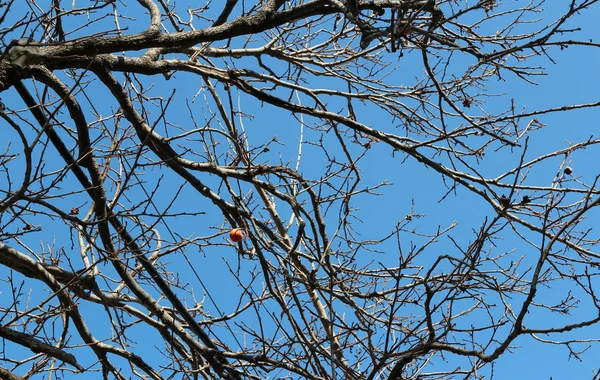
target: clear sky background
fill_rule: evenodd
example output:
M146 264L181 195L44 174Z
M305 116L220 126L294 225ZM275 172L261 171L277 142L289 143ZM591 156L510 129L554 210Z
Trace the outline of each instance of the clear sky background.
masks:
M496 214L489 204L459 188L455 194L444 198L447 191L438 173L399 153L392 157L391 149L375 146L361 160L362 187L389 184L377 190L381 196L358 195L355 199L357 221L355 227L364 239L376 239L387 235L404 216L412 212L423 215L412 224L423 232L432 233L456 223L455 228L425 253L424 264L442 254L457 254L450 236L465 248L475 237L474 232L486 218ZM544 67L543 74L534 78L537 84L529 84L508 73L502 79L488 82L487 93L501 95L487 98L481 108L492 109L504 108L514 100L515 108L531 110L600 101L600 48L572 47L562 50L557 46L546 56L533 57L526 65ZM502 356L492 368L495 379L575 379L592 378L594 371L600 371L600 343L592 343L580 359L570 358L566 347L540 343L530 338L521 337L515 342L520 348ZM299 140L308 141L321 135L305 128L301 130L300 123L287 113L245 98L240 104L243 111L255 117L242 121L251 146L258 146L276 138L283 148L271 150L269 159L295 167L307 177L318 176L324 164L323 154L313 146L304 143L300 163L296 162ZM171 269L179 268L191 277L184 279L195 289L198 301L209 295L204 307L215 315L231 313L239 301L229 295L239 294L239 286L228 273L227 263L237 262L235 249L222 235L213 240L217 245L205 248L203 252L187 252L187 256L170 256ZM599 110L594 108L566 113L553 113L536 118L548 127L532 133L526 161L599 134ZM169 202L177 191L182 201L173 205L173 211L205 211L206 214L191 218L181 217L170 221L172 230L185 237L205 236L225 231L229 226L223 225L222 217L212 205L178 181L166 176L160 191L153 199L158 208ZM155 85L152 94L166 96L175 89L176 95L170 121L188 129L190 109L197 112L198 120L202 120L206 94L202 93L192 102L202 84L198 78L175 72L172 80L166 82L162 76L148 78L144 83ZM396 83L411 84L425 76L417 51L398 58L398 53L384 53L384 58L399 66L389 77ZM589 184L600 172L600 148L591 148L568 157L576 179ZM40 216L37 223L44 223L42 232L26 237L31 247L40 247L40 241L71 249L71 237L62 226ZM599 5L577 16L567 26L582 30L564 38L600 40ZM522 151L503 149L497 152L488 151L481 168L489 175L498 175L518 164ZM526 326L547 327L566 318L583 319L598 312L592 303L578 304L577 315L559 317L538 313L526 318ZM555 178L564 158L556 157L539 166L527 180L533 184L549 186ZM392 239L377 248L381 253L365 252L364 260L391 266L397 265L397 242ZM102 307L82 308L95 335L109 337L111 333ZM396 127L377 111L356 106L362 122L374 128L393 131ZM501 251L515 248L514 257L538 254L518 241L500 240L485 249ZM137 342L139 355L163 360L153 347L152 338L140 330ZM568 1L547 1L539 18L549 19L562 13L568 5ZM84 108L91 113L92 104L103 115L116 108L115 102L105 102L101 92ZM558 300L565 296L566 288L554 287L540 290L539 299ZM7 107L24 108L12 89L0 95ZM586 339L600 338L600 326L569 334ZM127 25L132 33L146 26L147 15L141 15ZM586 222L597 236L598 211L591 211ZM163 173L158 167L148 170L146 181L156 182ZM409 235L400 243L407 249L412 241L422 242L424 238ZM336 227L336 213L329 213L328 220L332 235ZM48 170L64 165L58 158L47 162ZM78 204L75 198L55 201L67 207ZM34 292L31 296L32 304L47 294ZM73 178L66 178L62 186L77 186ZM161 226L165 238L176 240L175 236ZM204 179L208 185L218 187L217 179ZM10 302L6 292L2 291L0 302ZM15 18L24 11L18 4L15 8ZM245 321L249 324L257 322L250 313ZM453 366L455 357L448 355L448 366ZM247 66L255 69L257 63L248 59ZM507 7L512 7L519 1L505 1ZM330 155L341 155L341 151L330 151ZM213 2L215 11L220 8L219 2ZM0 267L0 276L4 276L7 270ZM141 9L136 2L127 5ZM147 198L146 194L138 194L140 199ZM258 269L254 264L247 272ZM213 229L222 224L223 230ZM544 335L541 339L555 339ZM187 299L188 306L194 301Z

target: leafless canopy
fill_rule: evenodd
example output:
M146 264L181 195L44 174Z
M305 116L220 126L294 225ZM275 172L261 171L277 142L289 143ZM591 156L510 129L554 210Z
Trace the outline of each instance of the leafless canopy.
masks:
M0 3L0 35L3 45L0 66L2 153L0 157L0 337L0 378L63 377L233 379L371 379L490 378L495 360L532 340L564 347L564 359L581 355L599 336L586 332L600 321L600 298L595 296L599 234L588 221L600 200L596 184L600 170L584 172L572 163L586 150L598 157L596 136L568 140L568 127L559 134L553 120L594 110L600 103L574 101L560 93L549 104L521 98L518 90L533 86L568 48L596 52L599 46L576 20L589 12L598 12L597 0L558 1L368 0L60 1L11 0ZM239 228L244 240L234 242L228 232Z

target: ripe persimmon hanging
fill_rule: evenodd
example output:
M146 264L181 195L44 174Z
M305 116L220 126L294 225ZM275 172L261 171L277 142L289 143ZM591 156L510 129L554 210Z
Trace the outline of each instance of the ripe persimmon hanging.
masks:
M235 228L231 230L229 234L231 240L236 243L242 241L245 237L244 230L240 228Z

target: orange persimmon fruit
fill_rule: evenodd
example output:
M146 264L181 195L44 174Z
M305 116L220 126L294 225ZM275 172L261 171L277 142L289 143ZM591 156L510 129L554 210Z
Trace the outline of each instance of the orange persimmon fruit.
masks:
M231 240L236 243L242 241L245 237L244 230L240 228L235 228L231 230L229 234Z

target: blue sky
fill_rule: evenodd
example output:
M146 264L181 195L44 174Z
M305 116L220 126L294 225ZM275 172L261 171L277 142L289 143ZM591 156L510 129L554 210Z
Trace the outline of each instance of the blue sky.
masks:
M488 203L459 188L456 193L442 200L447 191L439 174L412 159L379 144L375 144L360 161L362 187L375 186L385 181L388 185L378 189L379 197L363 194L355 196L355 227L365 240L380 238L390 233L398 221L411 212L424 215L412 221L411 227L429 235L456 223L455 227L424 253L422 265L430 264L441 254L458 255L450 237L465 247L475 238L474 232L486 218L492 218L496 213ZM572 47L562 50L556 47L548 52L554 63L544 56L534 57L526 64L543 66L545 74L535 78L537 85L529 84L508 73L500 80L487 82L486 93L502 95L486 98L482 107L489 110L505 108L514 100L517 109L531 110L598 101L600 50L586 47ZM245 279L259 269L256 262L238 261L237 252L224 235L209 239L211 244L201 251L190 248L185 253L171 256L166 260L170 269L185 275L184 281L193 287L198 302L210 294L213 300L205 299L205 309L213 315L231 313L239 303L240 288L229 271L239 264ZM539 343L522 336L515 342L520 348L501 357L492 368L496 379L567 379L592 377L592 370L600 370L596 361L600 351L596 342L582 357L584 362L569 358L565 347ZM295 168L301 134L304 142L322 137L335 147L335 137L304 127L288 113L245 97L241 103L242 111L254 117L244 119L243 124L251 146L260 146L276 138L278 142L265 157L272 163L278 162ZM532 134L525 161L598 135L598 110L592 108L566 113L550 113L536 118L547 127ZM170 230L163 225L158 226L163 239L176 242L180 236L188 238L205 237L229 229L212 204L184 185L172 212L206 212L192 217L180 216L169 221ZM192 103L202 84L200 78L176 72L170 82L159 76L142 79L144 84L154 86L150 94L166 96L176 90L169 121L185 129L191 127L190 111L200 127L209 119L204 98L209 96L205 91ZM70 231L59 222L37 215L35 223L44 226L41 232L27 236L25 242L33 247L55 243L57 248L72 249ZM416 50L399 59L397 53L384 53L383 58L399 66L388 78L395 83L411 85L425 75ZM158 166L145 170L149 189L160 180L161 188L152 198L158 209L165 207L179 190L183 181L164 172L164 168ZM524 268L533 263L538 252L517 239L509 227L505 229L494 247L486 246L485 250L498 253L514 249L510 261L524 256ZM490 150L479 168L490 176L496 176L518 164L522 150L502 149L496 152ZM593 147L569 156L569 164L574 170L574 178L589 184L599 173L596 163L598 151ZM312 145L304 144L298 171L309 178L318 178L323 171L324 157L321 150ZM568 27L580 27L582 31L564 38L600 39L596 18L598 6L576 16ZM527 179L533 185L550 186L565 157L559 156L539 165ZM363 252L362 261L397 266L398 250L396 238L377 247L379 253ZM383 112L355 105L361 121L371 127L387 131L399 130ZM102 307L85 306L81 308L97 338L111 336ZM92 105L104 116L118 107L99 88L89 103L79 98L92 121ZM147 330L140 328L131 335L137 344L137 353L160 361ZM562 322L566 317L536 312L526 318L526 325L540 327ZM551 304L559 301L569 291L566 282L564 287L558 286L540 290L538 297ZM565 9L563 2L546 2L541 18L555 17ZM585 297L572 319L583 319L597 312ZM83 194L54 200L56 204L66 208L85 203ZM8 108L23 109L12 89L0 95ZM412 242L421 243L427 238L403 232L400 245L408 250ZM595 327L571 334L583 338L600 338L600 328ZM62 164L50 151L45 158L48 171L61 168ZM337 227L338 214L333 209L327 216L332 237ZM145 18L140 16L135 22L125 23L131 33L144 26ZM597 211L592 210L584 223L592 228L598 220ZM147 198L146 194L132 194L126 204L134 204ZM202 177L208 186L219 189L220 179ZM244 314L243 322L256 325L256 316L250 312ZM177 133L173 126L158 125L161 133ZM46 297L46 293L33 292L31 303ZM458 72L471 62L458 60L454 70ZM61 184L66 188L76 185L74 179L67 177ZM258 67L252 58L237 67ZM448 367L456 366L455 356L448 355ZM338 147L329 152L333 156L343 156ZM315 120L304 116L305 124L315 126ZM7 293L3 291L0 302L9 302ZM221 336L235 348L234 339ZM318 86L325 87L331 84L324 79ZM194 302L188 295L185 302L191 306ZM329 107L343 107L332 100ZM523 300L516 298L510 302L516 305ZM290 214L280 209L285 220ZM103 266L107 273L112 274L109 266ZM0 275L6 274L6 268L0 268ZM302 103L308 105L311 101L302 98ZM352 154L358 154L360 150L353 148ZM154 108L151 119L158 114Z

